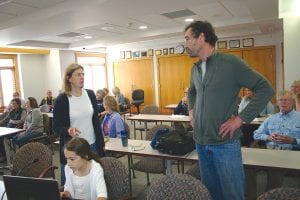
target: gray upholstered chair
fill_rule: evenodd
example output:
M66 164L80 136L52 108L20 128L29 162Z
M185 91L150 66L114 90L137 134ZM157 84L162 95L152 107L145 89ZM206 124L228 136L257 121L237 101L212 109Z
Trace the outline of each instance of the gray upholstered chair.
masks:
M280 187L282 188L276 188L266 192L258 197L257 200L300 200L300 189L298 188Z
M202 183L201 181L189 175L185 174L176 174L172 175L167 175L162 177L151 184L147 192L147 200L162 200L160 199L169 200L181 200L185 199L192 200L210 200L211 198L210 194L206 187Z
M54 169L58 167L52 167L53 162L52 159L52 153L50 149L45 145L40 143L32 142L27 144L26 144L19 149L17 151L13 160L13 165L11 173L13 175L23 176L30 177L51 177L55 178L54 173Z
M196 163L195 163L184 173L187 174L188 174L200 180L201 180L200 169L199 171L199 166L198 162Z
M146 105L142 110L140 113L142 114L146 114L155 115L160 114L158 106L154 105ZM141 139L143 138L142 135L143 131L145 131L145 127L143 123L142 125L140 122L140 126L137 126L136 125L135 130L139 130L141 135ZM154 122L148 121L147 124L147 131L151 129L152 126L153 128L153 123L152 125L150 124ZM156 123L155 123L156 125L158 124Z
M99 160L104 171L104 176L108 192L108 199L126 199L130 197L130 191L129 178L128 171L122 162L115 158L111 157L104 157Z
M149 177L149 173L158 174L162 173L165 174L165 160L160 158L148 157L137 157L140 159L132 165L133 174L134 176L134 170L145 172L147 176L147 185L150 185ZM146 136L146 140L151 140L158 129L163 129L168 128L169 130L173 129L169 126L167 125L156 125L147 132Z

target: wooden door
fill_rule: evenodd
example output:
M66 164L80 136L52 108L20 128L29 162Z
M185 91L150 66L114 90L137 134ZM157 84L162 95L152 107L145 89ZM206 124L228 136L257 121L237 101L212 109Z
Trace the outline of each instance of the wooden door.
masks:
M141 108L145 105L155 104L154 80L153 71L153 63L151 58L144 59L136 59L132 60L118 61L113 63L114 69L114 81L115 85L119 87L124 96L132 100L131 97L132 91L135 89L143 89L145 93L144 94L145 98L144 103Z
M158 71L159 93L159 98L160 112L167 113L168 111L163 109L163 107L169 104L177 104L184 95L185 88L189 86L190 75L191 71L192 64L197 61L197 58L190 58L186 55L176 55L172 56L164 56L158 57Z

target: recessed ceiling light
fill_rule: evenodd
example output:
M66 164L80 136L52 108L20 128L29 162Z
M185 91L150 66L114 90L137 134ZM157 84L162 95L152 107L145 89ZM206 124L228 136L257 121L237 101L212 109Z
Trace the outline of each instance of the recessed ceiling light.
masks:
M93 37L91 36L87 35L82 38L86 39L91 39Z
M147 29L149 27L145 26L139 26L139 29Z
M187 22L193 22L195 20L192 18L188 18L183 21Z

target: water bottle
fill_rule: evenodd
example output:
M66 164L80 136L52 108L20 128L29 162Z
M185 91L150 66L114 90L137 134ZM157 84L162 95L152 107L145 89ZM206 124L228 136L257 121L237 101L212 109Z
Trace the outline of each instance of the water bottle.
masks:
M122 130L124 131L121 131L121 137L122 145L123 147L127 147L128 145L128 134L126 130Z

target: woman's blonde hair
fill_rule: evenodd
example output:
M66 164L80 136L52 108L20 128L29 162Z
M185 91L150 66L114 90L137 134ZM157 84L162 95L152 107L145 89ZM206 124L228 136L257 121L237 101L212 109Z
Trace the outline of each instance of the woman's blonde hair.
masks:
M105 96L103 100L103 104L111 109L112 111L119 112L119 106L116 100L113 96Z
M75 70L80 69L84 70L82 66L75 63L70 64L67 68L66 68L64 72L63 83L63 89L64 93L68 96L71 96L71 82L70 84L69 79L72 75Z

